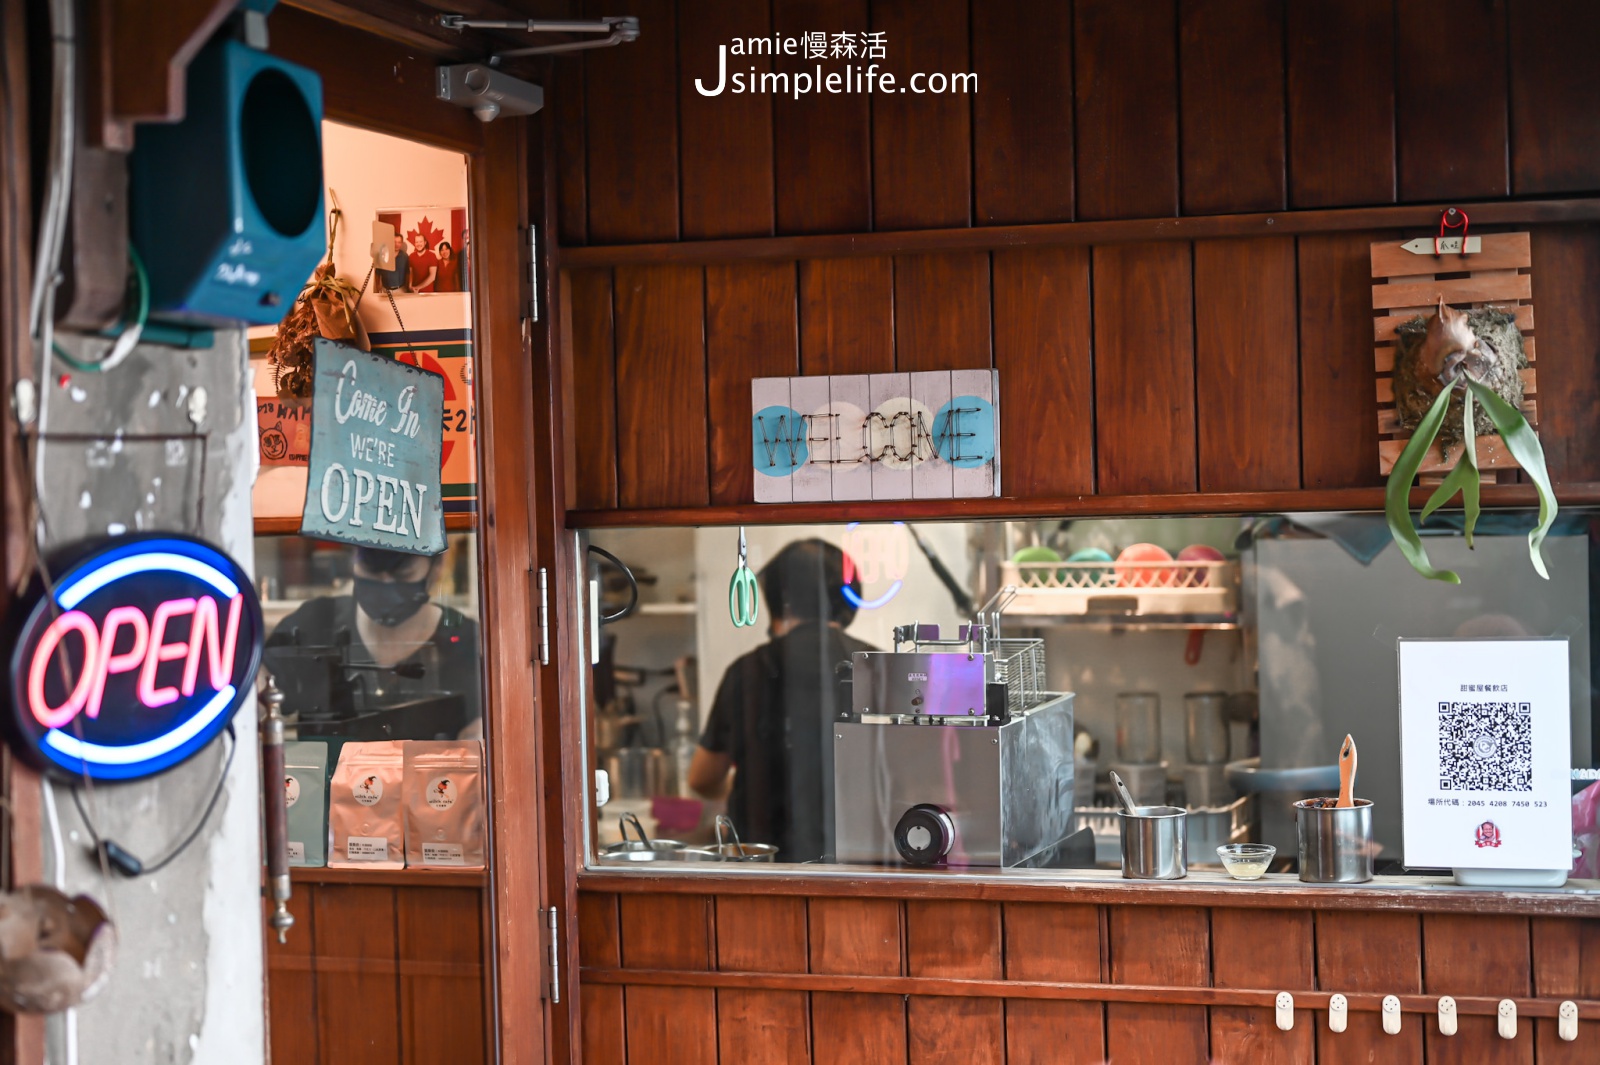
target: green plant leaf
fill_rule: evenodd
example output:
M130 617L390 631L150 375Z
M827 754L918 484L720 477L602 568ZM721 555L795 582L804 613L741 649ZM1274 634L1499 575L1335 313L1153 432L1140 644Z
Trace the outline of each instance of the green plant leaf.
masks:
M1542 578L1549 579L1541 551L1541 545L1559 512L1539 439L1520 412L1489 388L1468 378L1468 386L1481 403L1512 456L1535 483L1539 501L1539 519L1536 528L1528 534L1531 563Z
M1404 556L1418 573L1425 578L1459 584L1459 576L1452 571L1435 569L1430 562L1413 523L1409 505L1409 491L1424 457L1436 439L1445 416L1452 389L1444 388L1422 419L1394 465L1386 485L1385 512L1391 535Z
M1463 394L1463 425L1464 447L1462 455L1453 469L1427 502L1421 512L1420 521L1425 522L1432 513L1454 496L1457 489L1462 492L1465 521L1464 535L1468 548L1474 547L1474 529L1480 514L1480 473L1477 461L1472 397L1470 392Z

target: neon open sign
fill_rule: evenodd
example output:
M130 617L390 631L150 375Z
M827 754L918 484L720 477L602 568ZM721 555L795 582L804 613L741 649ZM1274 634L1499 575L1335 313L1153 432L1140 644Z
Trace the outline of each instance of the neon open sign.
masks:
M20 753L35 766L63 777L129 780L160 773L195 754L221 731L250 693L261 655L263 620L250 579L231 558L200 539L164 534L114 540L82 555L54 579L54 592L33 595L12 649L8 724Z

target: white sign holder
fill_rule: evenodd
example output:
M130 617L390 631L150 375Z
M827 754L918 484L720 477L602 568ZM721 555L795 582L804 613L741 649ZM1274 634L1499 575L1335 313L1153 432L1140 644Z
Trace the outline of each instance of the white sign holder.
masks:
M1570 767L1571 763L1569 655L1568 639L1399 639L1398 648L1405 862L1412 867L1451 867L1458 884L1485 887L1554 887L1565 883L1571 863Z

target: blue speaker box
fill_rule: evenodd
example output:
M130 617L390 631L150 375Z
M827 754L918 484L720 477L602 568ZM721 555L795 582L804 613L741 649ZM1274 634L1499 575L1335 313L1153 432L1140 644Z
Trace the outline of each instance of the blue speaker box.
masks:
M141 124L130 161L130 208L132 239L149 275L151 317L201 326L268 325L281 321L324 253L326 245L321 144L322 92L317 74L224 37L206 46L188 67L186 117L176 125Z

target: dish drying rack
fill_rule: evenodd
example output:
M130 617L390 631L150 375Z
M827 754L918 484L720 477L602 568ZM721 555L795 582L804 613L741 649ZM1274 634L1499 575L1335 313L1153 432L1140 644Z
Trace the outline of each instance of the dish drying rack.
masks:
M1158 561L1002 562L1001 583L1017 587L1017 594L1008 604L1011 614L1026 616L1109 614L1136 615L1218 615L1235 613L1238 563L1224 560Z
M1221 865L1215 848L1230 842L1249 842L1254 813L1253 795L1246 794L1223 806L1189 809L1187 830L1188 848L1187 860L1190 865ZM1120 831L1117 809L1104 807L1077 807L1075 811L1080 828L1087 827L1094 831L1096 862L1114 862L1120 859Z

